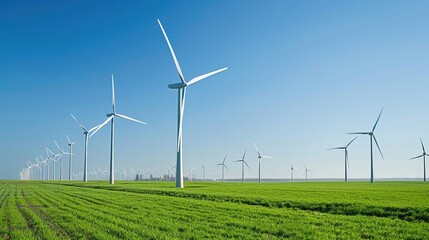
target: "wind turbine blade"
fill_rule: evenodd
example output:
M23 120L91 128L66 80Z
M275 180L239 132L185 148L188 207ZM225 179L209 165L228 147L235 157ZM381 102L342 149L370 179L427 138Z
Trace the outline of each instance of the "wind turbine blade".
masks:
M87 130L81 122L77 120L77 118L72 114L70 114L72 117L79 125L84 131L88 131Z
M273 157L269 156L261 156L262 158L267 159L273 159Z
M378 143L374 134L373 137L377 146L378 149L383 159L384 159L384 157L382 153Z
M244 161L247 150L246 148L245 151L246 152L244 152L242 160Z
M240 162L244 160L241 159L240 160L236 160L233 162Z
M59 150L62 151L58 144L54 139L53 141L56 145Z
M256 152L257 151L259 157L260 155L260 154L258 149L255 143L253 141L253 144L255 148Z
M222 163L224 164L227 158L227 154L226 154Z
M372 129L372 131L373 133L377 125L382 113L384 108L382 108L378 117Z
M52 155L54 155L52 151L48 148L46 147L47 154L48 152Z
M215 71L213 71L209 73L198 76L194 78L187 83L188 86L193 84L208 77L223 71L228 69L226 66L225 68L219 69Z
M326 150L332 150L345 149L345 147L336 147L334 148L330 148Z
M424 156L424 154L420 155L409 159L410 160L416 159Z
M108 118L101 124L96 128L98 129L96 129L91 133L90 137L91 137L104 126L113 118L113 115Z
M114 77L112 73L111 77L112 83L112 103L113 113L115 113L115 96L114 81Z
M426 153L425 150L424 145L421 138L420 138L422 149L424 153Z
M66 133L66 137L67 139L69 144L73 144L72 143L68 137Z
M88 131L87 130L88 133L91 132L99 127L101 125L98 125L92 128Z
M226 165L224 163L223 165L227 170L229 172L230 174L230 172Z
M347 148L357 137L357 136L347 144L345 148Z
M246 161L243 160L244 164L245 163L249 170L250 170L250 168Z
M181 69L175 54L173 49L168 38L166 33L159 19L157 20L165 38L168 45L171 53L179 75L180 79L181 79L182 83L186 83Z
M346 133L349 134L354 134L367 135L371 133L369 132L352 132L350 133Z
M146 125L147 125L147 123L140 121L124 115L120 114L116 114L116 116L129 120L140 123Z

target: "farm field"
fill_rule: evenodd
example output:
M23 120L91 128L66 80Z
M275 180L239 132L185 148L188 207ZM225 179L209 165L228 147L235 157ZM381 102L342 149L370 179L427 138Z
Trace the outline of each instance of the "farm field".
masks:
M143 182L119 181L114 185L96 181L86 183L72 182L0 181L0 235L2 239L286 239L429 239L429 184L421 182L378 182L374 184L363 182L309 182L281 183L217 183L187 182L184 189L176 189L173 182Z

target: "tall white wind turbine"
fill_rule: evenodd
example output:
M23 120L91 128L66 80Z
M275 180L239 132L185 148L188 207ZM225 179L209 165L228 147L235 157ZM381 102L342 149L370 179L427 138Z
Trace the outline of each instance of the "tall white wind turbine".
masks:
M294 168L292 164L290 162L291 172L291 182L294 182L294 175L293 174L294 170L298 170L298 168Z
M59 168L60 176L60 180L63 180L62 175L62 156L66 154L66 155L69 154L71 153L69 153L64 151L59 147L58 143L54 140L53 140L55 144L60 152L58 155L59 159L59 163L60 167Z
M226 168L228 171L229 173L229 170L225 164L226 158L227 160L227 155L225 155L223 162L222 162L216 165L221 166L222 166L222 182L224 182L224 169Z
M308 181L308 172L312 170L308 169L305 165L303 165L305 170L306 182Z
M245 177L244 165L246 165L250 171L250 168L246 161L245 160L246 153L247 149L246 149L244 153L242 158L241 159L234 161L237 162L241 162L242 166L242 183L244 183Z
M70 149L69 152L69 174L68 172L69 176L69 181L73 180L72 179L72 157L73 153L72 152L72 148L73 144L77 143L75 142L71 142L68 136L66 134L66 137L68 141L69 149Z
M184 109L185 105L186 91L187 86L189 86L195 83L208 77L223 71L227 69L227 67L205 74L196 77L192 79L188 82L186 82L178 61L169 40L165 31L159 19L158 18L158 22L161 29L165 38L171 53L178 73L181 81L178 83L167 85L171 89L178 89L178 115L177 146L177 152L176 185L177 188L184 188L183 177L183 170L182 147L182 129Z
M349 166L348 155L348 147L357 137L354 138L354 139L349 142L346 146L340 147L330 148L326 150L344 150L345 154L344 164L345 170L345 182L348 182L348 170Z
M106 115L108 118L94 130L90 136L91 137L92 136L99 130L109 122L111 122L111 138L110 159L110 173L109 182L110 184L114 184L114 172L115 174L114 165L114 121L115 117L117 117L136 122L142 124L147 125L147 123L143 122L127 116L120 114L116 112L115 99L114 80L113 73L111 77L112 83L112 106L113 112Z
M47 152L48 156L48 157L53 163L53 167L52 172L53 172L52 176L52 180L56 180L56 165L55 167L56 158L59 157L59 154L55 155L50 149L46 147ZM52 156L52 157L49 156L49 152Z
M258 166L259 164L259 177L258 182L261 183L261 160L264 159L273 159L273 157L267 156L265 156L261 155L255 143L253 143L254 146L256 151L257 151L259 161Z
M205 166L203 165L201 165L202 169L202 181L205 182Z
M370 135L370 151L371 165L370 182L373 183L375 182L374 175L374 170L373 151L373 140L374 140L381 156L384 160L384 157L379 146L375 136L374 133L376 127L383 111L383 108L382 108L378 117L371 131L369 132L358 132L348 133L351 134Z
M417 156L410 159L410 160L417 159L421 157L422 157L423 161L423 178L425 183L426 181L426 175L425 158L427 156L429 156L425 151L424 145L421 138L420 139L421 144L422 148L422 152L423 151L422 155Z
M84 168L83 177L83 181L86 182L88 181L88 170L87 165L88 148L88 144L89 138L88 134L97 128L99 126L96 126L88 130L73 114L70 114L72 117L84 131L83 133L85 138L84 143L85 147L84 148Z

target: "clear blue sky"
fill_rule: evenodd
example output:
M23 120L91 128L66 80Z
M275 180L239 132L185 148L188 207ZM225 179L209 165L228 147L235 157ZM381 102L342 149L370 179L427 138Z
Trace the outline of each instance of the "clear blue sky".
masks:
M228 153L229 177L240 178L241 165L230 161L240 158L247 147L250 170L246 175L257 178L257 158L251 142L256 141L262 153L276 158L262 163L262 176L279 178L290 177L289 161L297 166L296 177L304 177L303 164L312 170L309 176L320 178L343 178L343 152L325 149L343 145L353 138L346 132L370 130L382 106L386 108L375 133L385 156L384 160L375 152L375 178L398 177L422 177L422 162L407 159L421 153L419 136L429 145L429 115L427 108L429 97L429 62L428 1L196 1L2 1L0 8L0 96L2 111L0 130L0 179L15 179L28 160L32 161L48 147L54 149L52 139L56 139L63 148L67 148L65 134L75 141L74 172L83 171L83 133L68 114L73 113L88 127L101 123L111 108L110 73L115 75L117 111L147 122L148 127L118 118L116 132L116 167L141 168L160 174L175 165L177 93L166 86L179 80L171 56L156 19L162 20L187 79L226 66L228 70L191 86L188 90L184 121L184 169L199 167L194 173L201 174L200 163L204 163L211 178L220 177L220 169L214 166ZM369 178L369 138L361 135L350 148L350 178ZM89 168L107 167L109 160L109 129L105 128L90 139Z

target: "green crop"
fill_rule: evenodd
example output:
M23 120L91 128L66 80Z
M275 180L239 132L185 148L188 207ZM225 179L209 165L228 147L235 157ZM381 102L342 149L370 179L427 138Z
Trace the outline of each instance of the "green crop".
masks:
M2 181L0 185L0 236L6 239L286 239L429 239L429 185L415 182L380 182L373 184L358 182L340 183L336 182L318 183L200 183L196 182L188 183L185 189L175 189L172 182L132 182L120 181L113 185L102 182L60 182Z

